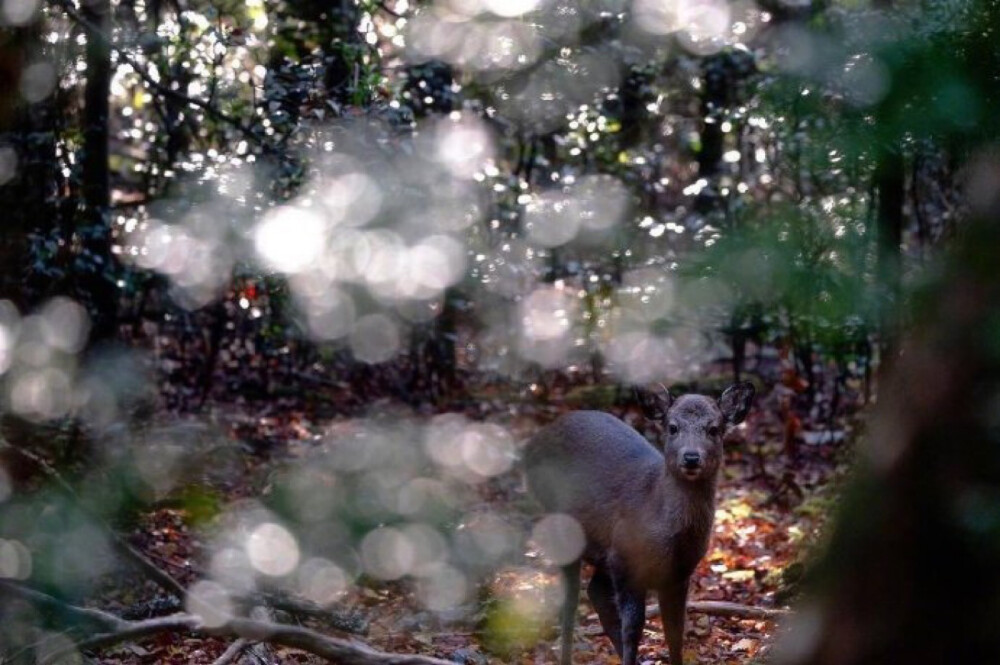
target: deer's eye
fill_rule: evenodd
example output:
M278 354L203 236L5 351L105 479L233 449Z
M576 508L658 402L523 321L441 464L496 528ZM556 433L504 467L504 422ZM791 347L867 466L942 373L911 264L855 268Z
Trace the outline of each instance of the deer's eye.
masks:
M670 435L675 435L679 432L679 428L677 424L675 423L670 423L668 427L668 431Z
M718 426L713 425L709 427L707 431L709 435L709 436L713 437L718 436L719 432L720 431Z

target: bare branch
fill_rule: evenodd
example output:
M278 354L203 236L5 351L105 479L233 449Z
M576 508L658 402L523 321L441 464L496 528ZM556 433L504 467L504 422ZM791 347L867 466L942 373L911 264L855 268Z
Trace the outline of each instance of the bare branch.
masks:
M126 641L166 632L180 631L195 632L201 625L201 618L195 615L183 614L167 616L141 621L123 621L119 627L114 630L95 634L85 639L68 646L54 650L38 660L41 665L53 665L69 655L82 651L102 648Z
M96 624L107 630L115 630L123 625L123 620L112 614L96 609L68 605L48 595L14 582L0 579L0 596L5 596L18 598L38 607L72 616L74 620L84 623Z
M214 661L213 665L229 665L237 660L244 649L246 649L250 643L249 641L243 638L239 638L230 645L222 655Z
M788 616L791 611L785 608L767 608L723 601L692 601L687 604L687 610L691 612L719 616L747 619L773 620ZM660 615L660 609L658 605L652 604L646 606L646 618L654 618ZM595 622L598 618L596 613L588 615L587 619Z
M752 619L776 619L789 615L790 611L785 608L771 608L752 606L722 601L693 601L688 603L687 608L692 612L712 615Z
M125 641L167 632L185 632L274 644L299 649L344 665L452 665L449 661L415 654L398 654L379 651L362 642L331 637L305 628L246 618L233 618L223 626L205 627L200 616L183 613L141 621L124 621L104 612L70 605L48 595L16 585L0 582L0 592L8 591L34 604L80 617L86 617L99 621L107 630L63 648L56 649L40 660L41 665L53 665L69 654L102 648Z
M266 152L275 152L274 147L239 119L220 110L210 102L191 97L160 82L153 78L140 63L136 62L125 50L115 45L110 37L78 12L68 0L53 0L76 23L108 44L115 53L118 60L130 66L146 85L160 95L202 110L214 119L231 125Z

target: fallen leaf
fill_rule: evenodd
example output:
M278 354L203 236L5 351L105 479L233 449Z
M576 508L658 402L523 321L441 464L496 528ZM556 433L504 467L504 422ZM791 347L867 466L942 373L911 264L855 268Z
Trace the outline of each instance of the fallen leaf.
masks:
M755 575L755 570L743 570L735 570L726 572L722 574L722 577L728 580L739 582L745 582L754 579Z

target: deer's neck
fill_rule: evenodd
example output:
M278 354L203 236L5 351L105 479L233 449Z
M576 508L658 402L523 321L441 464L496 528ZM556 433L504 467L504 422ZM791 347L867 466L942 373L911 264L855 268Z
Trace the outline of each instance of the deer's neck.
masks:
M663 490L660 500L666 522L672 525L672 536L681 538L690 537L697 539L707 539L714 519L716 490L717 483L715 478L707 478L692 482L682 478L677 478L668 473L662 486Z

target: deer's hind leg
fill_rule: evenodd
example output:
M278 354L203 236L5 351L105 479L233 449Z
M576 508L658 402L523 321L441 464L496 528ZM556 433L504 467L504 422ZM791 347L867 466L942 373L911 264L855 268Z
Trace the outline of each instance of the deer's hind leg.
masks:
M596 565L587 589L588 596L597 613L604 632L611 640L617 654L622 658L622 633L620 616L615 599L614 585L606 568L602 565Z
M572 563L562 567L565 587L565 594L561 614L561 665L571 665L572 659L573 635L576 622L576 616L579 602L580 576L581 563L579 559Z

